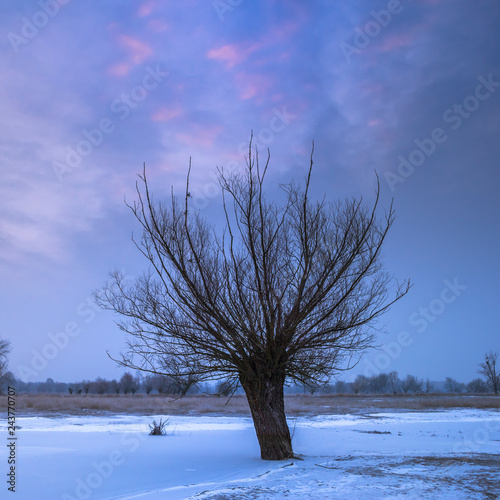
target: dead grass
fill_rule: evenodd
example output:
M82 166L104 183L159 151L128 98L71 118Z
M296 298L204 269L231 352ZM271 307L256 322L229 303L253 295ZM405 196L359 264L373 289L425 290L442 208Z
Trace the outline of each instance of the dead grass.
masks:
M433 467L443 467L457 465L468 465L488 467L493 467L499 470L500 468L500 457L488 454L473 454L471 455L449 456L419 456L408 458L402 464L413 465L421 465Z
M180 399L168 396L138 394L134 395L102 395L36 394L17 394L16 399L16 411L18 415L27 414L71 414L75 415L108 413L188 415L193 414L251 415L245 395L235 395L228 402L228 398L203 395L190 396ZM461 408L500 409L500 397L491 395L472 396L466 395L427 394L422 395L292 395L284 398L287 415L335 414L360 413L376 409L407 410L415 411L432 409ZM0 396L0 403L4 409L7 405L7 396Z

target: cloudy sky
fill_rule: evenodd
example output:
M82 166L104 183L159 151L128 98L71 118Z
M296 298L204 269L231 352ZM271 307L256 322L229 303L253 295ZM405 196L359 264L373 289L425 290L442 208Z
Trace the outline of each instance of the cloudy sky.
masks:
M1 337L12 340L11 370L23 380L75 380L120 376L121 372L105 353L117 354L125 343L111 313L96 310L90 298L93 290L103 285L110 270L117 269L132 277L148 267L129 238L137 226L123 199L135 200L135 183L144 161L156 197L167 196L171 188L182 189L190 156L192 160L193 203L215 223L219 197L213 181L216 167L241 168L251 129L260 151L271 148L269 187L305 177L313 139L315 143L313 194L333 199L360 196L373 201L377 170L381 180L382 202L386 208L394 197L397 218L383 252L387 269L400 279L412 278L413 290L386 315L386 333L380 336L382 350L369 352L352 374L394 370L436 380L451 376L465 382L476 376L477 364L489 348L499 349L498 307L500 274L498 262L500 198L498 194L500 146L500 6L496 0L407 0L375 1L231 0L135 1L21 0L0 5L0 161L1 165L0 208Z

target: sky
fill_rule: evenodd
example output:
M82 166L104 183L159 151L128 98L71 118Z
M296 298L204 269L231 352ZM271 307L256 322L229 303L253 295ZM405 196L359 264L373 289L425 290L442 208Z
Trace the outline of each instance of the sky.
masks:
M0 172L0 337L11 341L10 370L25 382L52 379L59 381L120 377L123 371L106 354L117 356L127 340L114 323L117 317L94 306L91 292L103 286L110 271L118 269L132 279L149 267L130 239L139 229L126 203L136 200L135 184L145 162L151 187L157 198L168 197L171 187L182 192L190 159L193 205L214 224L222 223L217 212L221 199L214 180L217 167L242 170L251 132L260 151L270 150L269 193L280 183L304 181L314 140L313 196L335 200L355 196L373 202L378 173L384 209L394 200L396 220L385 243L383 258L387 271L400 280L411 278L413 289L384 316L385 332L379 335L380 349L367 352L355 369L340 376L345 379L394 370L440 381L449 376L465 383L477 376L477 366L488 349L500 350L497 312L500 276L498 263L500 198L498 194L500 146L500 5L494 0L275 1L271 0L165 1L161 0L88 2L73 0L16 1L0 5Z

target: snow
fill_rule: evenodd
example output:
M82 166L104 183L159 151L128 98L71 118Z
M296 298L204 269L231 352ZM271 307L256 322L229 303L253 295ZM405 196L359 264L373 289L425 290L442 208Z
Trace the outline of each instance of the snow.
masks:
M242 417L212 416L146 416L124 415L96 416L22 417L17 419L17 469L16 500L34 499L151 500L201 499L205 500L290 498L295 499L466 499L500 498L500 412L493 410L452 409L444 411L404 412L376 411L364 414L305 416L288 418L295 452L303 458L279 462L262 461L251 418ZM167 437L148 436L150 422L168 418ZM7 464L7 447L0 448L0 463ZM7 498L7 485L4 481L0 497ZM6 425L0 425L0 432L6 437Z

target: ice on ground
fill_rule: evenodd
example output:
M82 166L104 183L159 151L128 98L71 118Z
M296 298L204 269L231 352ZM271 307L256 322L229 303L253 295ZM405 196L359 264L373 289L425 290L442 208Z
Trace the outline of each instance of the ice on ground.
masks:
M16 418L16 424L25 432L35 431L74 432L94 433L105 432L144 432L153 419L157 421L168 419L168 428L170 432L198 431L219 430L240 430L254 427L251 418L235 418L219 416L214 417L172 416L158 415L146 416L124 415L111 415L106 417L84 416L73 416L47 417L37 416ZM0 429L6 429L6 423Z
M407 499L480 499L500 497L500 412L492 410L453 409L444 411L414 412L374 412L352 415L328 415L288 418L295 452L303 458L280 462L261 461L251 418L218 416L145 416L123 415L45 418L41 417L18 418L16 458L16 500L40 499L153 500L199 499L208 500L239 499ZM148 436L150 422L168 417L167 437ZM0 447L0 462L7 468L6 446ZM5 425L0 425L1 433L7 437ZM8 492L4 481L1 497Z

